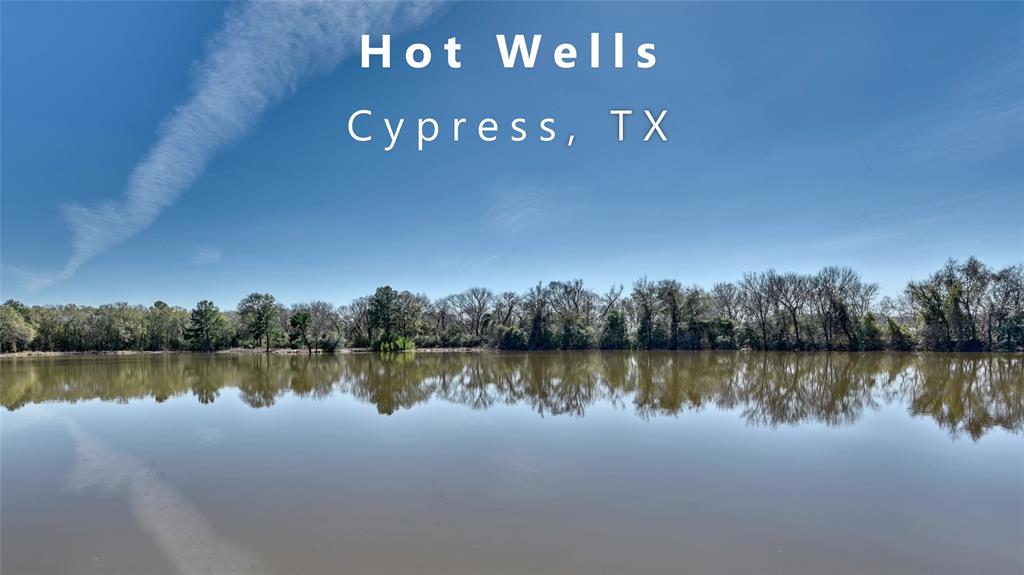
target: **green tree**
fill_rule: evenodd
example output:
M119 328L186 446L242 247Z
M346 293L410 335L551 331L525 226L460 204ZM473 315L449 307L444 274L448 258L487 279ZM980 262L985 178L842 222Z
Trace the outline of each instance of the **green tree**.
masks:
M589 325L577 318L571 318L563 320L560 336L560 348L568 350L578 350L590 348L592 344L592 335Z
M682 314L681 309L683 296L683 292L680 282L673 280L663 280L656 285L656 296L664 314L668 321L668 330L667 347L674 350L680 348Z
M897 322L892 318L887 318L888 344L888 349L895 351L908 351L913 349L913 344L909 335L905 327Z
M884 349L881 329L878 325L875 317L873 313L866 314L857 331L856 342L856 348L862 351L874 351Z
M635 341L638 349L656 349L662 342L660 331L656 326L655 307L657 303L657 287L645 277L633 283L632 298L636 315L637 331Z
M141 306L133 306L123 302L103 305L96 309L94 313L88 309L83 309L87 318L86 331L84 335L83 349L111 350L142 350L145 346L146 340L145 309Z
M197 303L196 307L191 311L188 324L183 335L192 350L209 352L218 349L223 343L221 339L224 321L220 311L214 303L208 300L204 300Z
M278 322L278 305L274 297L269 294L252 293L245 297L238 305L237 311L247 331L257 344L261 339L265 341L267 353L271 350L272 341L279 331Z
M371 336L371 343L393 341L398 336L397 329L399 314L399 299L398 292L389 286L378 287L370 300L368 313Z
M368 307L368 316L372 347L381 351L398 351L414 348L413 338L416 333L422 311L420 299L406 291L398 292L389 286L384 286L377 289L370 299Z
M155 350L180 350L183 346L183 334L188 319L184 310L180 308L172 307L162 301L156 301L145 313L145 321L147 341L146 349Z
M607 316L601 338L601 349L627 349L629 345L628 333L625 314L620 310L612 310Z
M550 317L551 311L549 290L539 283L536 287L530 289L525 302L525 307L530 323L529 332L527 338L528 349L534 350L551 349L554 338L550 328Z
M34 338L37 330L25 317L20 311L18 302L10 300L0 307L0 352L16 352L27 348Z
M19 313L25 321L32 323L32 309L19 301L12 299L8 299L3 305L13 309Z
M312 317L309 311L301 309L291 315L289 320L290 330L290 338L293 344L301 343L307 348L308 354L312 355L313 347L311 340Z
M504 350L524 350L528 348L528 343L527 336L520 328L513 326L509 327L501 326L499 330L497 341L497 348Z

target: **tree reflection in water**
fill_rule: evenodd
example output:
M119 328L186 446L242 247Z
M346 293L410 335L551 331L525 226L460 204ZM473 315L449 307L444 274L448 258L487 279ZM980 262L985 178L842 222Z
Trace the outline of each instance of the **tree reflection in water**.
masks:
M202 404L214 403L225 388L238 388L242 401L254 408L272 407L283 393L319 400L341 392L373 404L381 414L391 414L434 398L480 410L503 404L528 404L539 414L584 416L588 406L605 401L625 410L631 407L640 418L671 416L707 408L739 410L749 424L770 427L814 421L836 426L853 425L865 411L898 402L908 407L910 415L931 417L953 436L968 435L976 440L996 426L1020 434L1024 415L1024 356L1017 354L798 353L696 352L581 352L577 353L464 353L297 355L230 354L206 355L194 354L4 359L0 364L0 401L9 410L40 402L74 402L88 399L121 402L150 396L158 401L191 393Z

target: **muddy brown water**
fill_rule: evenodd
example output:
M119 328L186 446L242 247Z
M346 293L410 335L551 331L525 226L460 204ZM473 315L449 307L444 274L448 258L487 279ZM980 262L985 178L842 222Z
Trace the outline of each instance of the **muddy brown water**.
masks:
M0 571L7 574L171 573L558 573L1024 573L1024 355L947 354L816 354L684 352L583 352L520 354L499 353L306 356L220 355L159 355L0 359Z

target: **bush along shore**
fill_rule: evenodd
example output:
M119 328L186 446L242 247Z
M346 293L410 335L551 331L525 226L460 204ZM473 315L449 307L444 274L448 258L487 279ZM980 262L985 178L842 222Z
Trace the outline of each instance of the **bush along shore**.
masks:
M628 291L618 284L602 294L588 289L580 279L539 284L524 292L496 292L479 287L438 299L385 286L342 307L321 301L284 306L270 294L252 293L231 309L222 309L206 299L190 310L158 301L150 306L115 303L96 307L75 305L29 306L10 299L0 307L0 353L21 352L218 351L227 349L322 351L494 348L508 350L638 349L643 350L831 350L1024 351L1024 267L1017 265L995 271L972 257L963 263L952 260L926 280L910 281L901 296L878 298L878 287L847 267L827 267L812 275L771 271L744 274L740 281L718 283L708 289L671 280L636 280Z

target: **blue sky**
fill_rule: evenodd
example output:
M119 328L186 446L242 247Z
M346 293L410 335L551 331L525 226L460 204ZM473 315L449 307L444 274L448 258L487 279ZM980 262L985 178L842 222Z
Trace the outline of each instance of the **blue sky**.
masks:
M322 298L342 304L385 283L436 297L477 285L522 291L542 280L581 278L598 291L645 276L707 285L767 267L808 273L828 264L850 265L894 296L909 278L923 278L950 257L977 256L995 267L1024 261L1024 4L635 4L454 4L426 13L370 20L372 32L394 32L394 66L388 70L359 68L357 24L339 20L340 35L323 38L321 49L267 106L246 118L237 135L201 125L194 134L221 140L189 142L209 155L198 168L169 151L156 179L183 178L190 183L160 202L148 196L130 221L122 215L133 172L167 135L159 127L196 99L213 55L247 48L245 43L209 45L225 24L226 5L216 3L2 3L2 293L30 303L168 302L189 306L207 297L228 308L250 291L269 291L286 303ZM544 34L536 69L502 69L494 34ZM606 37L602 60L611 63L611 34L624 33L627 67L587 67L591 31ZM237 72L248 95L288 53L267 52ZM66 206L95 207L112 206L83 237L72 237ZM360 107L373 110L374 143L353 142L346 133L347 117ZM663 123L669 142L640 143L644 108L670 110ZM426 42L434 51L434 64L420 71L402 66L402 50L411 42ZM568 71L554 67L550 51L561 41L577 44L582 65ZM441 121L442 136L418 153L413 132L418 117ZM644 41L656 43L657 66L647 71L631 67L631 50ZM493 144L472 137L474 121L493 116L503 128ZM396 151L384 152L384 117L407 121ZM618 143L609 108L635 108L625 142ZM462 69L448 69L441 47L450 35L461 42ZM526 117L530 142L510 143L509 121ZM543 117L556 118L557 144L536 142ZM275 34L274 25L235 7L233 19ZM459 116L470 120L459 143L450 142L450 121ZM238 96L215 91L214 107Z

